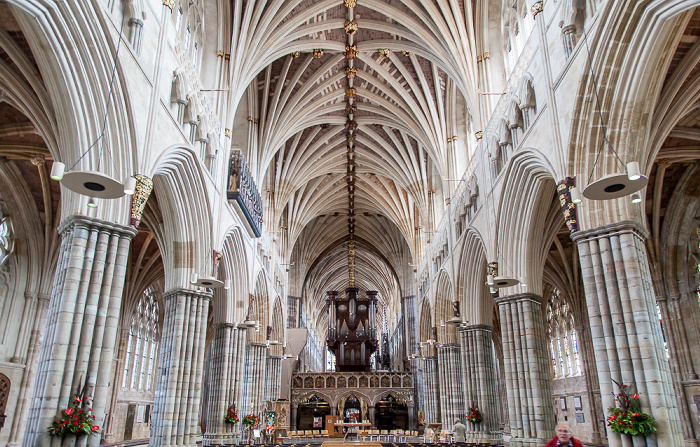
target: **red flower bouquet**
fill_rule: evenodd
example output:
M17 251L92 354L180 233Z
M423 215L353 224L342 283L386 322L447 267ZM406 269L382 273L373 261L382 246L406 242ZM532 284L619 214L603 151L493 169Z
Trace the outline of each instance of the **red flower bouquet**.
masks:
M652 416L641 412L641 405L639 401L639 395L635 393L631 393L630 386L622 384L620 386L620 391L616 396L615 400L619 403L620 407L608 407L610 414L607 419L607 424L613 432L621 434L640 435L644 436L652 434L656 432L655 422Z
M243 419L242 423L247 427L256 427L259 425L260 421L258 416L254 414L247 414Z
M474 423L478 423L482 422L483 418L482 414L478 407L472 408L470 407L468 410L467 420L470 422Z
M49 434L55 436L61 436L67 434L83 434L90 435L96 433L100 430L99 426L94 424L95 418L91 413L92 409L90 407L88 397L82 399L74 395L67 409L61 410L59 415L54 421L49 429Z
M235 424L239 422L239 418L238 414L235 410L235 408L233 405L228 408L227 413L224 419L225 421L226 422Z

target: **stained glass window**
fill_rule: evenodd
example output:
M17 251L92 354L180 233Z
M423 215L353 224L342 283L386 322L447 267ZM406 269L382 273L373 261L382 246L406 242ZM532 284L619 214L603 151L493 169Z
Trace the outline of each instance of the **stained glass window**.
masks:
M181 5L180 5L177 10L176 17L176 22L175 27L177 32L178 31L179 32L181 28L183 15L183 10Z
M552 359L552 366L554 378L557 379L581 375L582 370L578 348L578 341L574 322L574 318L569 305L559 291L555 290L550 297L548 308L546 313L548 321L548 332L550 339L550 352Z
M4 216L0 212L0 266L3 265L6 260L12 252L14 248L14 238L13 238L11 221L9 217Z
M150 390L154 371L156 354L159 341L158 324L158 304L150 287L143 294L132 317L127 346L122 384L123 388L142 390Z

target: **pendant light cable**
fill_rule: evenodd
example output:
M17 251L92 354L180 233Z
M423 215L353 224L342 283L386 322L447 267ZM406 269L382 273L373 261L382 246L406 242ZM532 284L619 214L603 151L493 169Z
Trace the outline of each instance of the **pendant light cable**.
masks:
M116 73L116 69L118 56L121 45L123 34L123 29L126 13L126 1L125 6L122 12L122 18L120 26L118 42L114 58L112 70L104 116L101 132L96 139L68 170L71 171L81 160L103 137L105 132L108 113L109 108L111 104L113 86ZM102 150L104 146L104 141L100 148L100 152L98 162L98 170L101 159Z
M599 98L597 85L593 68L591 55L585 27L583 27L583 32L589 66L598 113L599 116L603 134L603 140L596 156L588 181L589 185L603 148L606 143L624 169L625 165L609 141L607 136L607 132L602 113L602 110Z

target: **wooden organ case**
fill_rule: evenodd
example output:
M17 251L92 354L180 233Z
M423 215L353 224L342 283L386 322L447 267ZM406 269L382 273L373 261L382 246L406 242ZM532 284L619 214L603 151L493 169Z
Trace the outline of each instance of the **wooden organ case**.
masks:
M341 372L364 371L370 371L370 358L377 348L376 327L377 291L367 291L365 296L360 296L358 288L346 288L344 298L339 298L337 291L326 291L329 313L328 337L327 341L329 349L336 355L336 371Z

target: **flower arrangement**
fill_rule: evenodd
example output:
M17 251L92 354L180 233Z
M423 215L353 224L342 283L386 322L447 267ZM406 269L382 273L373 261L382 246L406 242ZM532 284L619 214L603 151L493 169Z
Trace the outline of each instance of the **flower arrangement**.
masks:
M258 416L254 414L249 414L244 417L242 422L244 426L251 427L256 427L259 425L260 421Z
M467 419L470 422L474 423L478 423L482 422L483 418L483 416L481 412L478 408L479 407L473 407L475 408L470 407L468 410Z
M641 412L641 405L639 401L639 395L631 391L631 386L623 384L619 385L620 391L614 399L619 403L620 407L608 407L610 414L607 419L607 424L613 432L621 434L640 435L644 436L652 434L657 431L654 419L651 415Z
M83 434L90 435L98 432L100 428L98 425L94 425L95 418L91 412L92 410L89 405L89 401L87 397L81 398L77 395L72 398L68 408L60 411L60 415L56 417L49 430L49 434L53 436L60 436L68 434Z
M235 424L239 422L239 417L233 405L231 405L228 409L225 417L224 420L229 423Z

